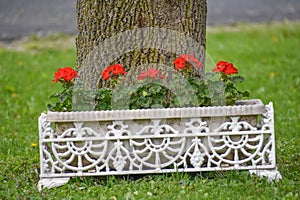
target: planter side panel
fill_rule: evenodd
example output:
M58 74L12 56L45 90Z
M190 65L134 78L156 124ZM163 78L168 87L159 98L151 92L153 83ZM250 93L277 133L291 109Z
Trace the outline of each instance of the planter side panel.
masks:
M101 120L62 122L49 122L45 113L39 118L41 170L40 176L42 184L48 179L62 178L78 176L86 176L157 173L176 172L187 172L229 170L270 170L276 168L273 108L271 103L265 107L265 113L245 116L224 116L202 117L152 118L145 119ZM259 123L256 122L261 119Z

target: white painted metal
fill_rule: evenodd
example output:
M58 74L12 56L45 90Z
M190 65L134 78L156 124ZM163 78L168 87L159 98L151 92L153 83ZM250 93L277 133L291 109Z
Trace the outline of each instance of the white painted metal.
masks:
M117 175L178 172L189 172L227 170L247 170L260 176L266 176L271 180L282 178L276 169L273 107L272 102L265 106L259 100L239 102L247 105L200 108L182 108L135 110L55 113L42 114L39 119L40 155L40 176L39 189L55 187L65 184L70 177L83 176Z

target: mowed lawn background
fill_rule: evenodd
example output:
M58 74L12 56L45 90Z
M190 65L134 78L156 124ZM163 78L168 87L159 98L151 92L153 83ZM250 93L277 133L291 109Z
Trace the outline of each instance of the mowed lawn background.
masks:
M278 168L284 178L278 182L268 182L264 179L250 176L248 172L216 172L192 174L181 173L156 175L150 175L142 177L121 177L115 176L103 177L75 178L62 187L43 190L40 194L37 190L37 185L39 178L39 147L34 145L38 143L38 127L37 120L40 114L46 110L46 104L50 95L60 90L59 84L52 83L53 75L58 67L70 66L75 67L76 59L76 53L73 37L61 35L57 35L41 39L33 36L27 40L16 42L0 47L0 199L139 199L284 199L300 199L300 69L300 23L290 22L262 24L236 24L231 26L217 27L209 27L207 33L207 56L213 61L226 60L232 62L239 70L240 75L245 76L245 82L241 84L241 89L250 91L251 98L260 99L265 103L273 102L275 109L275 125L277 160ZM208 71L214 66L207 66Z

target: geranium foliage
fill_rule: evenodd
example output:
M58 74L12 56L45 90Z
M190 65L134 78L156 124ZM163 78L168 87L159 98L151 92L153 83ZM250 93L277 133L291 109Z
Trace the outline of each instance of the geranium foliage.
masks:
M193 71L202 68L203 64L192 54L180 54L174 61L173 71L183 78L187 84L181 87L182 83L178 80L173 80L173 84L178 85L180 89L168 88L163 82L169 74L153 67L147 69L140 72L136 78L137 87L128 93L129 97L125 100L119 101L128 101L129 109L136 109L159 108L204 106L225 105L234 105L235 101L249 96L248 91L240 91L237 85L245 80L243 77L238 75L238 69L232 63L225 61L218 61L212 72L204 73L200 75L193 75ZM125 67L118 63L106 67L101 73L103 82L108 82L107 86L100 88L93 93L94 99L94 110L109 110L114 109L112 105L114 94L121 96L123 91L130 90L130 87L123 86L118 87L120 85L120 81L125 78L128 73ZM63 91L52 95L51 98L56 98L57 101L53 104L48 104L48 109L55 111L72 111L72 90L74 83L74 79L78 76L76 71L68 66L64 68L59 68L54 77L53 82L58 82L62 83ZM119 89L119 91L114 90L117 86Z

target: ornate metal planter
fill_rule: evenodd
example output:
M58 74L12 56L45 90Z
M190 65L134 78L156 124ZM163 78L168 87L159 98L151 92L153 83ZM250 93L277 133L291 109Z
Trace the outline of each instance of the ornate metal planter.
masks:
M102 111L80 112L49 112L39 117L40 173L39 189L45 186L49 188L65 184L70 177L81 176L90 176L136 174L178 172L187 172L229 170L248 170L261 176L267 176L269 180L280 179L280 174L276 169L273 108L272 103L264 106L259 99L248 101L239 101L236 106L182 108L133 110Z

